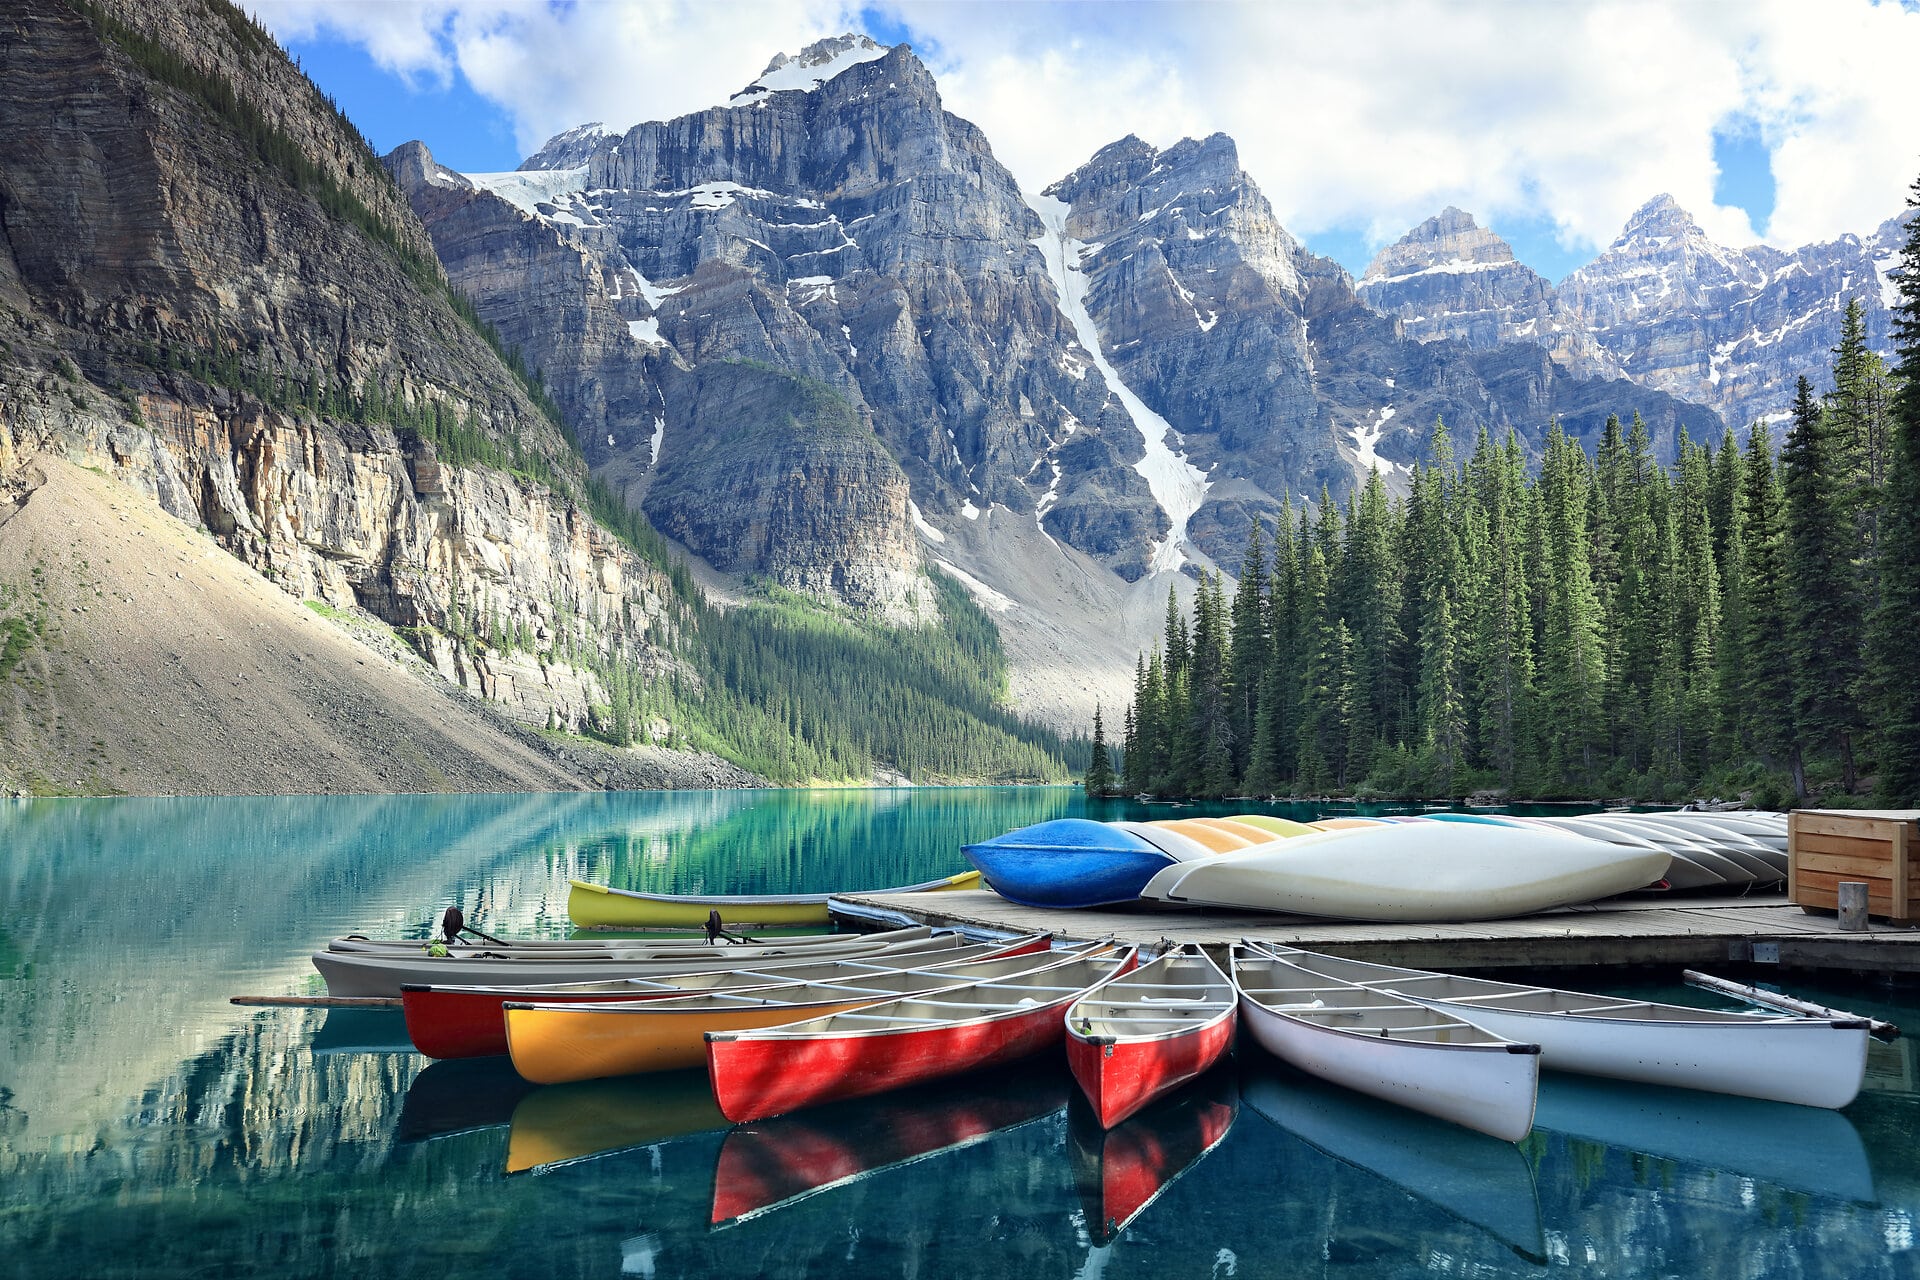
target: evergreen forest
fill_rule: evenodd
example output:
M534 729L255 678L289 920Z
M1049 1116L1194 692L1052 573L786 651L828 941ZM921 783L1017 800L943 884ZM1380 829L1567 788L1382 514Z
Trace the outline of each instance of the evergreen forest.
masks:
M1765 423L1703 443L1681 437L1673 466L1660 465L1641 419L1611 419L1593 456L1552 425L1536 468L1515 438L1478 437L1462 459L1442 422L1404 497L1392 499L1378 472L1342 505L1329 498L1250 532L1242 573L1231 596L1221 575L1202 571L1190 615L1170 596L1162 641L1138 662L1111 780L1123 793L1219 797L1231 794L1452 798L1490 790L1530 798L1747 796L1764 807L1871 795L1902 806L1920 803L1920 675L1908 633L1920 616L1920 377L1903 377L1868 348L1859 302L1849 302L1831 369L1801 379L1777 454ZM1901 369L1920 371L1920 220L1904 246L1893 340ZM1106 724L1096 734L1097 773L1107 773Z

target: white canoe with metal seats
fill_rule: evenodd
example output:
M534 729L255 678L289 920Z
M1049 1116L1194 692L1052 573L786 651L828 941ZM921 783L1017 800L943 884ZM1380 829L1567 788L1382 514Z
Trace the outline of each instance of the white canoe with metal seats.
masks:
M1538 1045L1513 1042L1449 1014L1415 1002L1325 978L1278 956L1243 945L1233 949L1233 974L1243 1023L1264 1048L1306 1072L1357 1091L1509 1141L1520 1141L1532 1128L1540 1062Z
M1277 841L1272 845L1163 868L1146 884L1142 898L1369 921L1471 921L1521 915L1632 891L1659 880L1670 862L1667 853L1492 824L1430 822L1394 824Z
M714 941L702 936L566 939L526 939L490 941L467 937L448 944L440 937L420 939L372 939L353 934L332 939L327 946L330 951L382 954L419 951L433 942L443 942L453 954L485 952L500 955L531 955L633 953L676 955L695 950L717 950L724 946L779 945L785 947L835 946L854 938L888 937L903 940L914 934L925 936L931 927L918 927L865 935L843 933L767 935L739 943ZM739 930L728 930L735 937L746 936Z
M433 957L420 950L386 953L321 951L311 957L332 996L399 996L402 985L522 985L596 981L626 977L648 977L764 965L777 959L816 960L864 957L888 953L891 945L884 935L848 935L842 944L791 946L777 944L699 947L662 955L604 954L584 956L576 954L509 956L494 952Z
M1547 1068L1661 1085L1836 1109L1853 1102L1865 1078L1869 1021L1703 1009L1441 974L1260 944L1258 948L1328 980L1352 983L1458 1016L1502 1037L1538 1043Z

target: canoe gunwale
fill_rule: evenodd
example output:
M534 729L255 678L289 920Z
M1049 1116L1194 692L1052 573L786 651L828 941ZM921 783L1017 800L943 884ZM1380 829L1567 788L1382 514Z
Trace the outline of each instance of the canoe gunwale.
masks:
M709 1032L706 1038L710 1044L742 1040L795 1040L864 1039L887 1035L919 1032L931 1029L958 1029L988 1025L1069 1005L1085 993L1085 987L1073 989L1049 1001L995 1008L973 1018L900 1020L900 1025L868 1028L822 1028L807 1030L777 1027L747 1032ZM1076 957L1099 962L1110 960L1119 967L1129 966L1135 959L1137 949L1129 948L1119 956ZM947 994L1007 981L1000 979L991 979L941 993ZM938 1003L909 995L894 997L884 1002Z

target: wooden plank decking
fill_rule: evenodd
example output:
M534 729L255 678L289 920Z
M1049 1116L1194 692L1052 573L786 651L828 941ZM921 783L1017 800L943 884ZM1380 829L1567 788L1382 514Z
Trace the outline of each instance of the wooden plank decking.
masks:
M1438 969L1532 968L1625 965L1693 966L1758 962L1788 968L1920 973L1920 929L1894 928L1877 921L1867 933L1841 932L1835 916L1806 913L1780 895L1713 898L1648 897L1566 909L1510 920L1448 924L1348 923L1263 913L1148 908L1053 910L1016 905L985 889L924 894L855 894L834 901L847 904L842 918L855 918L864 910L896 913L918 923L1015 931L1049 931L1071 940L1111 937L1131 943L1187 942L1219 947L1250 936L1353 957Z

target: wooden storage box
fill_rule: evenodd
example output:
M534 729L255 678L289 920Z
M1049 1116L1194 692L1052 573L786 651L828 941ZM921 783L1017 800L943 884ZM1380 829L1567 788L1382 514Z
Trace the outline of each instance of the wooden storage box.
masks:
M1920 921L1920 871L1913 863L1920 854L1920 810L1884 811L1852 810L1796 810L1789 815L1789 900L1809 910L1837 911L1837 884L1842 881L1864 881L1868 886L1870 915L1902 923Z

